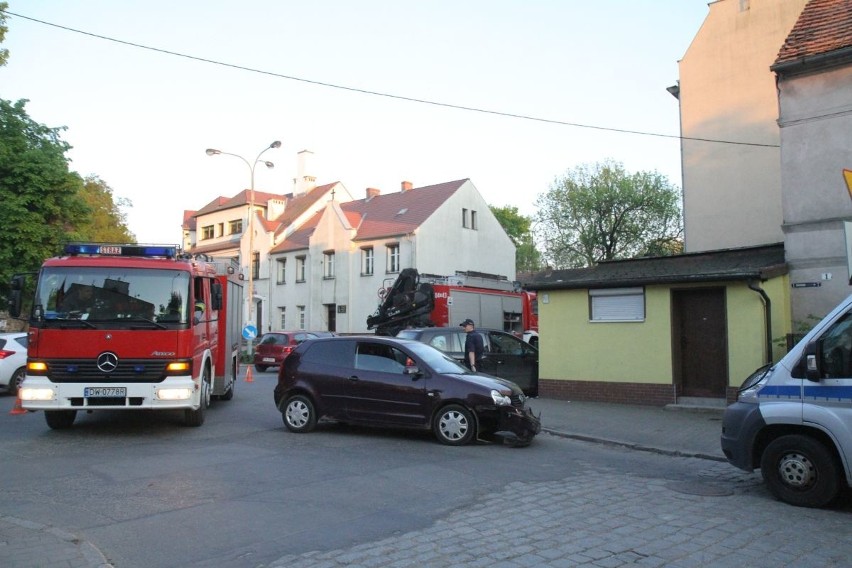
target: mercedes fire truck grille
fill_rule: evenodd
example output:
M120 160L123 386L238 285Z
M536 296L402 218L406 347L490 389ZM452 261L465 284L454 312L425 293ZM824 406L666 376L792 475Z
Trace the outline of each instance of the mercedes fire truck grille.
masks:
M91 359L57 359L46 361L48 368L48 377L51 382L60 383L105 382L152 383L161 382L165 377L166 361L145 359L120 359L112 372L104 372L98 368L96 361Z

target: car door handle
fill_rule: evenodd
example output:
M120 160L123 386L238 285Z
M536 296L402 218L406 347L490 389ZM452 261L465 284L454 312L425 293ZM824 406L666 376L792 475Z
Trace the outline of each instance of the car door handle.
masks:
M359 379L359 377L355 375L353 375L349 377L350 382L351 381L358 381Z

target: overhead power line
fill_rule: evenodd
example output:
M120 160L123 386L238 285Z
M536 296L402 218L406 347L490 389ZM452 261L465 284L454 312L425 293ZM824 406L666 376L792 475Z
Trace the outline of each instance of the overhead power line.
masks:
M467 106L375 91L298 77L245 66L177 52L101 35L61 25L16 13L8 10L2 10L5 14L59 29L119 44L191 60L263 75L351 92L409 102L484 114L564 126L645 136L744 146L778 148L780 145L682 136L584 124Z

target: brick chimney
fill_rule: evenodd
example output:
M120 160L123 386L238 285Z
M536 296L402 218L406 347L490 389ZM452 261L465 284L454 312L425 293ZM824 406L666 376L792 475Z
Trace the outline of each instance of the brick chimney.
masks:
M369 200L381 194L381 190L377 188L373 188L369 187L366 190L366 199Z
M405 192L410 190L414 187L413 186L412 182L408 181L402 181L401 184L401 192Z

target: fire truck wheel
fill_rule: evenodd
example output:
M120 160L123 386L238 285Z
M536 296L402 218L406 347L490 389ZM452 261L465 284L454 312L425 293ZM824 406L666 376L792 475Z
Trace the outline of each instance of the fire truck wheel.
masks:
M311 431L315 428L317 421L317 416L313 402L308 397L301 395L296 395L289 398L284 406L282 414L283 420L286 426L291 432L298 433L306 433Z
M195 427L201 426L204 422L206 409L210 406L211 397L210 378L209 368L205 368L201 383L201 394L198 408L194 410L190 409L185 409L185 425Z
M233 399L236 380L233 376L231 382L225 393L218 398L224 401L229 401Z
M56 429L58 430L71 428L75 420L77 412L76 410L60 410L58 411L44 411L46 423L52 429Z

